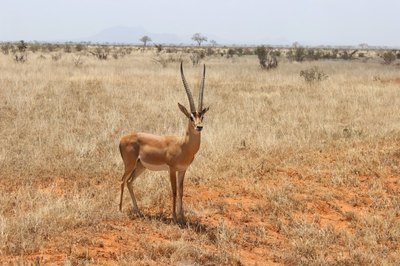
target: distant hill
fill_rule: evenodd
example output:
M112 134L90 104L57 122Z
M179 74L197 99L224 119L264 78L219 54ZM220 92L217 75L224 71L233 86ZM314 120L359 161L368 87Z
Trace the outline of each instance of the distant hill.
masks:
M191 40L191 35L181 35L165 33L154 33L148 31L142 27L137 27L118 26L105 29L92 36L81 38L77 38L71 41L80 42L107 43L138 44L142 44L139 39L146 35L150 37L155 44L172 44L176 45L183 44L191 44L195 45L195 42ZM285 38L270 38L262 36L255 40L248 40L240 42L241 41L230 39L225 39L212 34L204 34L209 40L216 40L219 45L257 45L261 44L272 45L290 45L290 41ZM209 44L207 41L205 44Z
M105 29L94 35L86 38L79 38L74 41L79 41L99 43L116 43L135 44L140 43L139 39L145 35L149 36L152 40L155 43L174 44L178 44L183 42L182 38L174 34L154 33L149 32L141 27L124 27L118 26Z

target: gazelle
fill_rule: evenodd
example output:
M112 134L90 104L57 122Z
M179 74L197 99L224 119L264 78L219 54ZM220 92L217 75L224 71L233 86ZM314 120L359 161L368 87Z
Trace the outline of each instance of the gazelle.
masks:
M172 190L172 212L174 221L180 223L185 223L182 202L184 177L187 169L193 161L195 156L198 151L200 146L201 132L203 128L202 122L205 114L209 109L209 107L203 109L203 98L205 78L205 65L204 65L199 94L198 110L196 110L192 94L184 77L182 62L180 66L181 77L189 101L190 109L190 113L182 104L178 103L179 108L188 119L188 124L185 136L162 136L139 132L134 132L121 138L119 146L125 169L122 179L120 202L119 208L122 210L122 203L125 184L127 185L132 200L134 213L140 215L140 211L136 201L132 186L135 179L146 170L158 171L165 170L169 171L170 179ZM178 195L178 203L175 202Z

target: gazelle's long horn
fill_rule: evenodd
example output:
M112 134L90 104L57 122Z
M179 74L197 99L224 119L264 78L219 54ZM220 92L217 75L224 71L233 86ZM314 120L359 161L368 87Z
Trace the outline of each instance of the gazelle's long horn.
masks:
M190 106L190 110L192 113L196 110L192 94L189 88L184 75L183 70L183 62L181 62L180 68L182 81L184 85L185 90L189 101Z
M199 112L201 112L203 108L203 102L204 90L205 78L205 74L206 68L204 63L203 70L203 74L200 87L199 94L198 111Z

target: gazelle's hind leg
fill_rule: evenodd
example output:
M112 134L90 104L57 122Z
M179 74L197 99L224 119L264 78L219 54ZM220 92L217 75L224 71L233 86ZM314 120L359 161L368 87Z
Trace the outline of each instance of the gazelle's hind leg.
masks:
M141 159L138 159L136 164L136 168L135 169L129 178L128 177L127 184L128 190L129 190L133 205L133 212L138 215L141 215L140 211L137 204L135 196L133 191L133 187L132 186L134 181L137 177L143 173L146 168L143 166L140 160Z
M124 189L125 185L127 182L127 181L133 173L135 170L136 164L135 162L135 165L131 167L128 169L126 169L124 174L122 178L121 187L120 202L119 206L120 212L122 209L122 205Z
M138 151L133 149L129 152L124 152L127 150L125 145L121 143L119 147L120 149L121 155L124 163L125 169L124 175L122 177L120 200L120 204L119 206L120 212L122 209L122 205L124 189L125 185L130 178L133 174L136 168L137 163L139 155Z

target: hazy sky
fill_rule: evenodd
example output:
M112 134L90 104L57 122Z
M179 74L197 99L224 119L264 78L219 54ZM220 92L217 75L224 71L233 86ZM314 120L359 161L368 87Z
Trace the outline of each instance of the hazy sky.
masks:
M60 40L73 39L91 36L104 29L116 26L141 27L152 33L170 33L180 35L192 35L195 31L214 38L217 42L222 43L219 39L236 43L252 43L271 40L281 40L290 43L297 41L303 44L317 45L324 44L355 45L362 43L377 45L400 46L400 0L277 0L273 1L249 0L204 0L200 1L186 0L143 0L139 1L133 0L0 0L0 41L15 40Z

